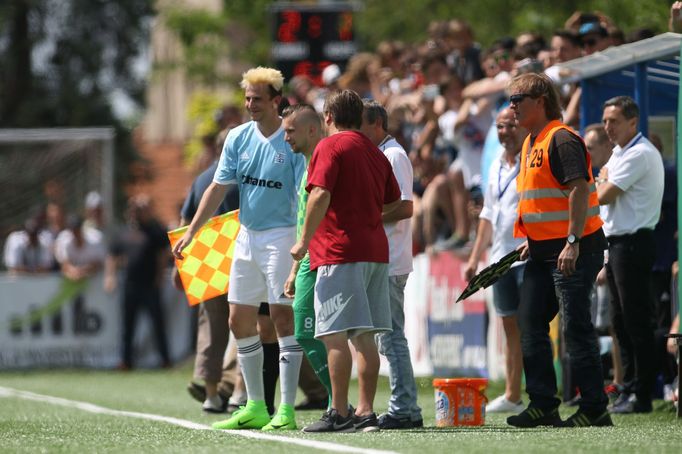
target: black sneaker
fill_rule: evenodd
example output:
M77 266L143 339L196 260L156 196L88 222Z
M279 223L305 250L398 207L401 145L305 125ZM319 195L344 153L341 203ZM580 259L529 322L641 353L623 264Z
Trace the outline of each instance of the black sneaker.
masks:
M206 399L206 391L205 386L192 381L187 386L187 390L191 397L198 401L198 402L203 403ZM227 394L221 390L218 390L218 394L226 403L230 398L232 394Z
M378 424L380 429L391 430L406 429L419 428L423 427L423 419L413 420L409 417L405 417L401 418L393 416L388 413L384 413L378 417Z
M592 416L579 409L576 412L562 423L560 427L600 427L613 426L613 423L607 410L594 416Z
M357 431L366 432L370 432L379 431L380 429L376 413L372 412L370 415L360 416L353 414L353 420L354 426Z
M198 401L198 402L203 403L206 399L206 391L204 386L191 381L187 386L187 390L191 397Z
M561 427L562 422L559 416L558 409L544 410L534 407L528 407L518 415L507 417L507 423L512 426L524 428L530 428L540 426L546 426Z
M313 433L336 432L342 433L355 432L354 419L352 411L344 418L334 409L332 409L325 412L322 416L320 420L303 428L302 431L308 433Z

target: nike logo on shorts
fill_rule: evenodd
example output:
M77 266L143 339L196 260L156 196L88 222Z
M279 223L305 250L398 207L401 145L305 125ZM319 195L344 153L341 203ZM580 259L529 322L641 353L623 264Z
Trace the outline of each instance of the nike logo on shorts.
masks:
M331 328L331 326L341 314L348 303L352 299L353 295L352 295L342 303L337 306L334 311L326 320L322 320L318 321L318 330L322 332L327 331ZM331 304L329 303L337 297L333 297L332 299L324 303L324 305Z

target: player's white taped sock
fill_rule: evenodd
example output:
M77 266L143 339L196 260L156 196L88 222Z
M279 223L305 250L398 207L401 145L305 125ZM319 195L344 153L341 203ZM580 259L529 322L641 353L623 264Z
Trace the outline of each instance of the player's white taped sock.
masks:
M303 350L293 335L278 339L280 352L279 357L281 399L281 403L288 404L293 406L295 402L299 375L301 364L303 357Z
M248 400L264 400L264 387L262 374L264 357L262 345L259 336L253 336L248 338L236 339L238 350L237 356L242 373L246 388Z

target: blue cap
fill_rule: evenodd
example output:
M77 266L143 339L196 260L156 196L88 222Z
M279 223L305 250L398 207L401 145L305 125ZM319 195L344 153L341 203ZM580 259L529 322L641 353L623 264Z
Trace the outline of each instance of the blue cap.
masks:
M583 36L594 33L599 34L602 36L607 36L608 34L607 30L598 22L588 22L580 26L578 34L582 37Z

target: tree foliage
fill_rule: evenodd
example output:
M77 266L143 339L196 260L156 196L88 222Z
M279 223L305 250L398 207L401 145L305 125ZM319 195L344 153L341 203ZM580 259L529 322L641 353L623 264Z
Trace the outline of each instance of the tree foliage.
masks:
M81 126L110 124L115 121L111 106L111 94L118 91L138 103L143 102L144 80L134 72L134 62L148 38L148 21L152 13L151 0L98 1L88 0L8 0L0 10L0 75L0 126Z
M359 7L355 21L363 50L373 50L380 41L399 39L411 44L426 40L428 26L431 21L458 18L464 19L472 25L477 41L486 46L502 36L514 36L525 31L534 31L549 37L555 29L562 28L565 21L577 10L585 12L600 11L611 17L625 33L641 27L647 27L657 32L665 32L671 2L662 0L554 0L550 2L543 0L417 0L396 2L392 0L361 0L355 2ZM249 65L268 64L272 30L269 9L275 2L271 0L224 0L224 11L219 17L179 10L168 23L181 37L188 55L186 66L189 77L212 81L211 77L217 73L215 63L220 55L233 61L242 61ZM212 55L214 65L191 65L193 54ZM218 52L208 43L215 42L206 35L217 36L224 45ZM235 81L235 74L220 79Z
M117 157L116 162L121 164L115 169L118 181L125 179L127 164L137 157L131 142L131 132L115 114L112 104L114 96L122 97L139 106L143 104L145 87L144 76L136 72L136 60L148 44L149 22L153 14L152 0L4 0L0 6L0 127L62 127L115 126L117 133L116 145Z
M505 36L514 36L524 31L536 31L548 37L556 28L561 28L570 15L577 10L585 12L601 11L612 18L617 25L626 32L642 27L648 27L658 32L665 31L671 2L656 0L554 0L550 2L543 0L453 0L446 2L438 0L418 0L396 4L386 0L366 0L361 3L364 7L357 15L356 23L364 45L368 49L373 49L381 40L398 39L407 42L417 42L426 39L428 25L431 21L458 18L464 19L471 24L475 32L476 40L485 45L491 44L495 39Z

